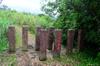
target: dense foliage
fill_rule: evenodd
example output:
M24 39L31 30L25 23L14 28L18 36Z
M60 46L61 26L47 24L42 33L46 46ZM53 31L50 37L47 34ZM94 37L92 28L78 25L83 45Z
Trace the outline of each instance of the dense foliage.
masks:
M41 15L33 15L29 13L22 13L12 10L8 10L8 7L6 10L2 9L0 11L0 51L6 50L8 46L7 34L7 30L9 25L15 25L16 28L16 26L19 27L17 26L22 27L22 25L28 25L29 27L30 32L34 34L35 32L35 28L38 26L44 27L49 28L47 27L52 27L53 23L50 23L54 21L48 16L40 14ZM16 37L17 39L15 40L18 40L18 34Z
M7 33L7 28L9 24L7 20L5 19L0 19L0 51L2 51L6 49L7 48L7 44L8 44L6 36L7 36L6 31Z
M99 17L100 13L100 7L99 9L100 5L100 1L98 0L57 0L53 1L48 1L48 3L44 5L42 10L46 12L45 13L51 16L59 15L58 16L56 24L58 25L57 27L64 29L62 30L70 29L74 29L72 28L77 29L84 29L86 33L85 32L85 36L84 39L85 37L85 42L90 46L92 43L95 47L96 44L97 46L100 45L100 25L99 27L100 23L100 18L99 20L100 16Z

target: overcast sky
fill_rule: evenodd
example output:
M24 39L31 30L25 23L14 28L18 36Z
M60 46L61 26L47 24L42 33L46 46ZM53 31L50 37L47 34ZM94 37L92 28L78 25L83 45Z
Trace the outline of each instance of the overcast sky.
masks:
M41 8L41 4L39 3L43 0L3 0L2 4L6 5L12 9L16 9L15 10L23 12L23 11L26 12L36 13L37 14L42 13Z

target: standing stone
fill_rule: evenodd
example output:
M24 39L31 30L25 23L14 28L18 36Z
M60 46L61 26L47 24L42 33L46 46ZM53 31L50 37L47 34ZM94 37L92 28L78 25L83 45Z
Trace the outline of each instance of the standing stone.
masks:
M38 51L40 50L40 37L39 39L40 35L40 31L41 27L37 27L36 31L36 35L35 46L35 50Z
M48 30L44 29L41 29L40 32L40 49L39 60L42 61L46 60L47 59L46 52L47 47L48 43Z
M77 45L78 51L81 51L83 48L83 43L84 45L83 41L84 43L83 38L83 31L84 30L80 29L78 31L78 47Z
M51 28L47 31L49 32L48 45L48 49L51 50L52 50L54 39L54 34L53 36L54 28Z
M10 53L15 52L15 42L16 44L15 37L15 27L13 26L9 26L8 31L8 37L9 47L9 51Z
M60 29L56 29L55 32L55 39L53 52L53 57L60 56L61 49L62 41L62 31Z
M25 24L22 28L22 41L23 51L27 51L28 49L28 26L26 25Z
M75 30L73 29L69 29L67 35L67 53L71 53L73 49L73 45L74 39Z

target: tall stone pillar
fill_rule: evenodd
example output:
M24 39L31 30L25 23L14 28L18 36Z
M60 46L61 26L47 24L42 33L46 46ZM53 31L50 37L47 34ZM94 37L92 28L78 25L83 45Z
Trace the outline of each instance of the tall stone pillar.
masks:
M75 30L73 29L69 29L67 35L67 52L65 53L71 53L73 49L73 45L74 39Z
M52 50L53 45L54 41L54 28L49 28L51 29L48 29L49 34L48 43L48 49L51 50Z
M83 50L84 38L84 31L81 29L79 29L78 32L78 47L77 45L78 51L79 51Z
M42 61L46 60L47 59L47 55L46 57L47 54L47 50L46 52L47 49L48 41L48 30L46 29L41 29L40 32L40 49L39 60Z
M55 39L53 52L53 57L59 56L60 57L61 48L62 42L62 30L60 29L56 29L55 32Z
M28 26L26 25L25 24L22 28L22 43L23 49L21 50L26 51L28 50Z
M36 33L35 46L35 50L38 51L40 50L40 31L41 27L37 27L36 29Z
M9 51L10 53L15 52L15 42L16 44L15 37L15 27L13 26L9 26L8 31L8 37L9 47Z

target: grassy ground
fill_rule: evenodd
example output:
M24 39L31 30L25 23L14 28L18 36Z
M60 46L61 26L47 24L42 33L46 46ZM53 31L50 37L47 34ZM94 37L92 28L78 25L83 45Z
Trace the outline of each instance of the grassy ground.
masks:
M15 66L16 62L16 55L14 54L10 54L12 55L6 54L7 55L3 54L1 55L0 53L0 66Z
M92 58L90 58L84 55L81 54L83 53L73 53L75 54L65 55L61 55L61 57L59 58L57 57L54 59L53 60L49 59L48 60L43 62L43 63L48 64L57 63L62 65L75 66L100 66L100 63Z
M51 65L52 64L67 65L70 66L100 66L100 65L97 61L97 64L96 61L92 59L86 57L84 60L84 58L82 58L86 56L81 57L80 56L80 60L77 56L79 55L75 56L75 54L74 54L70 56L66 55L62 55L59 59L58 57L54 59L47 59L46 61L42 61L43 64ZM0 55L0 66L4 66L2 65L7 66L6 64L8 64L8 66L15 66L16 64L16 55L12 54L13 55Z

